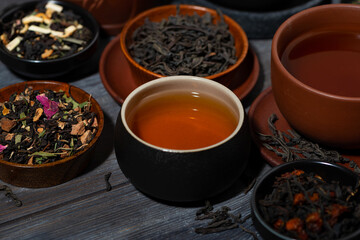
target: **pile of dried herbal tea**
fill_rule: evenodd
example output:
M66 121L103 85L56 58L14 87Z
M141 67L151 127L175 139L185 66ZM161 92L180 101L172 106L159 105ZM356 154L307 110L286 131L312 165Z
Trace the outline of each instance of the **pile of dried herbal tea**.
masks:
M95 113L90 111L91 107L90 99L82 103L77 103L71 96L67 96L65 92L61 91L57 92L50 90L41 91L32 89L32 87L28 87L22 92L12 94L9 100L0 104L0 159L15 163L32 165L53 162L72 155L80 151L86 147L94 137L98 129L98 121Z
M177 12L175 16L171 16L159 22L152 22L148 19L145 20L144 24L135 30L132 37L132 43L128 48L130 54L137 63L151 71L165 76L180 75L191 75L204 77L219 73L225 70L230 66L236 63L237 60L234 40L228 26L225 22L222 13L219 11L220 21L213 23L213 18L209 12L200 17L195 11L193 15L179 15L179 7L177 7Z
M273 185L273 189L262 199L258 202L260 210L265 221L277 231L291 238L300 239L340 239L358 230L360 226L360 206L358 203L359 199L356 195L359 189L359 181L355 187L340 185L337 181L328 182L316 173L296 169L291 172L287 172L275 178Z
M85 48L93 38L93 34L90 29L82 25L82 18L70 10L64 10L62 6L49 2L47 3L39 3L33 11L26 13L22 11L16 12L10 22L2 23L1 45L12 54L20 58L35 60L43 60L56 59L74 54Z

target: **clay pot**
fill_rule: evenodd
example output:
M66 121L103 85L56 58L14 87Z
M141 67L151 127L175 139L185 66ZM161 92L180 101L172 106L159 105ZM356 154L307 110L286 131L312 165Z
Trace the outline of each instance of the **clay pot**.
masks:
M126 21L132 18L137 14L145 10L160 4L161 0L103 0L64 0L67 1L72 2L88 10L95 18L99 23L106 33L110 35L117 35L121 30Z
M360 97L356 97L342 96L318 90L305 84L293 76L284 66L281 61L281 57L285 49L291 41L300 36L316 29L332 29L337 31L356 25L360 25L360 6L352 4L329 4L308 9L294 15L287 20L280 26L275 34L272 42L271 59L271 77L273 93L278 107L282 114L292 127L306 137L322 144L334 147L349 149L356 149L360 148ZM354 81L354 87L360 87L358 82ZM339 88L341 85L341 79L339 79ZM328 84L324 78L324 84Z

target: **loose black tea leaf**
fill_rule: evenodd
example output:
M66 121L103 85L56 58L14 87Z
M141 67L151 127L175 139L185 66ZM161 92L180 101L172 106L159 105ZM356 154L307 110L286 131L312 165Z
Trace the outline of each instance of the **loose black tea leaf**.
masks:
M339 152L332 150L328 150L319 146L319 145L308 140L298 134L295 130L291 129L286 132L281 131L276 128L275 123L279 118L275 114L271 114L268 120L268 125L272 135L263 134L258 132L259 138L262 142L263 146L272 151L277 155L285 162L289 162L298 160L309 159L325 161L333 163L343 163L341 164L349 163L349 166L353 168L354 172L360 174L360 169L358 165L353 161L343 157Z
M35 90L31 87L27 87L22 93L14 93L7 102L0 103L0 159L11 162L30 165L40 164L53 162L72 155L84 149L91 141L95 135L98 129L98 121L95 113L90 111L91 107L90 100L80 104L62 91L57 92L50 90Z
M132 38L132 43L128 48L130 55L143 67L151 71L165 76L180 75L208 76L222 72L237 61L236 52L233 36L228 29L228 25L225 22L222 13L218 11L221 20L214 24L212 16L208 13L200 17L195 11L193 15L180 15L177 7L177 14L159 22L151 22L148 18L144 24L134 31Z
M296 169L294 171L285 173L276 177L273 185L273 189L262 199L258 203L264 220L277 231L291 238L302 239L338 239L346 236L359 229L360 225L360 207L355 196L359 189L359 181L355 188L348 186L344 186L335 181L327 182L320 176L312 172L306 172Z
M195 220L204 220L208 219L211 220L206 227L200 227L195 229L195 232L199 234L205 234L216 233L237 228L241 228L244 231L252 235L254 239L258 239L255 233L240 225L250 218L250 214L242 219L240 214L236 216L228 212L232 209L226 206L220 207L222 208L213 212L213 207L209 201L205 201L205 206L197 211Z
M21 207L22 205L22 201L12 192L11 188L6 185L1 185L0 183L0 191L5 191L5 196L13 200L15 204L17 207Z
M105 174L104 179L105 179L106 187L106 191L111 191L112 189L112 187L109 181L110 178L112 174L111 172L107 172L109 173Z
M9 22L2 23L1 45L12 54L20 58L35 60L50 60L72 55L84 49L89 43L93 37L92 31L83 25L81 17L75 14L70 10L63 9L62 6L52 3L39 3L33 11L25 13L20 10L13 15L13 19Z

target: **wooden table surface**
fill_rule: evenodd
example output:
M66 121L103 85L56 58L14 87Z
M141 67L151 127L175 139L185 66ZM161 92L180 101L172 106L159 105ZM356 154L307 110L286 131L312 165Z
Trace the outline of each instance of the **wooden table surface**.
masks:
M22 200L23 205L18 207L0 191L0 239L170 239L254 239L251 235L239 228L218 233L205 235L196 234L194 230L198 227L206 227L207 221L195 221L195 213L205 203L179 204L161 202L147 196L135 189L121 171L117 162L113 146L113 136L115 124L120 105L112 99L102 84L98 69L98 60L102 50L109 41L110 37L102 36L101 45L98 56L93 65L86 67L92 71L84 77L66 77L58 79L79 87L92 95L100 103L105 115L105 125L103 133L90 167L80 176L66 183L53 187L41 189L32 189L10 186L15 194ZM253 153L246 173L226 192L211 200L216 210L224 205L230 207L233 214L240 214L244 217L250 214L250 205L249 201L252 191L245 194L244 190L251 180L259 176L271 167L258 156L256 149ZM256 86L243 102L247 110L258 94L270 85L270 55L271 39L263 40L250 40L251 46L258 56L260 63L260 73ZM28 80L11 72L6 66L0 63L0 87ZM104 176L108 171L112 173L110 182L113 187L111 191L106 191ZM256 231L250 218L242 225L252 231ZM1 10L10 3L27 1L1 0L0 5ZM1 181L0 184L7 184Z

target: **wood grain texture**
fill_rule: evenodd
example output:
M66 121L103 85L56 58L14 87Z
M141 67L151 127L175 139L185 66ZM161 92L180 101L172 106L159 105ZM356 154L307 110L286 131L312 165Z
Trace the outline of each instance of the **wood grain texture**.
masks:
M4 192L0 192L0 239L246 239L254 239L251 235L239 229L232 230L210 235L199 235L194 232L195 228L207 225L205 221L195 221L195 213L204 203L184 204L180 205L162 202L146 196L133 187L123 174L118 166L113 148L113 136L115 123L120 107L111 97L104 88L98 73L97 58L91 66L64 78L55 80L65 81L84 90L93 96L101 106L105 116L105 125L99 144L94 154L94 158L87 170L83 174L68 182L57 186L41 189L30 189L11 186L12 190L23 202L23 207L16 207L12 201L4 196ZM245 187L251 180L270 168L258 155L254 154L244 176L226 192L212 200L215 210L225 205L231 208L233 213L245 216L250 213L250 202L251 192L244 194ZM244 99L244 104L247 109L258 94L270 84L270 52L271 40L250 40L250 44L259 57L261 67L259 80L250 95ZM0 62L0 88L27 80L10 71ZM114 188L107 193L104 177L107 172L112 172L110 182ZM1 0L0 5L1 10L12 3L25 1L16 0ZM251 230L255 231L251 218L242 225ZM100 58L101 51L109 39L103 36L101 40L102 44L98 56Z

